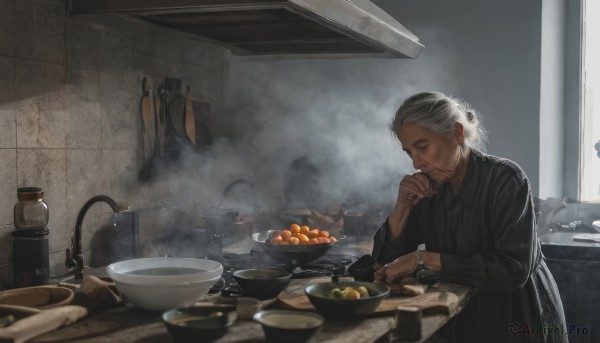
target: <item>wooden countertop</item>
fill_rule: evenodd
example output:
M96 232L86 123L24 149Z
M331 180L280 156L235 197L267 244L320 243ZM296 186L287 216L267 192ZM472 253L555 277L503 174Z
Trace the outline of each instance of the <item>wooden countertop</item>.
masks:
M161 313L144 311L128 305L118 308L92 313L86 318L74 324L35 338L30 342L89 342L93 343L110 342L138 342L149 343L174 342L161 321ZM392 329L394 325L393 315L388 316L342 321L326 320L321 329L313 338L311 342L331 342L335 343L362 342L395 342ZM451 292L457 295L459 299L459 306L449 314L424 315L422 322L422 338L417 342L425 342L451 318L462 310L473 292L470 288L454 284L440 284L435 288L430 288L431 291ZM238 320L230 329L227 334L215 342L219 343L242 342L264 342L264 335L260 324L255 322ZM284 294L302 294L305 286L309 283L316 281L309 279L294 279ZM278 308L279 304L273 303L267 308Z

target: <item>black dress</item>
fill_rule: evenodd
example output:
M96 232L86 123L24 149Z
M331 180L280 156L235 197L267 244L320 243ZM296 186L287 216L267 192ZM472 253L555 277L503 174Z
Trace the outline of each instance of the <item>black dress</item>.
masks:
M536 234L534 211L530 185L526 175L518 165L511 161L472 150L466 173L457 193L453 194L449 184L443 184L434 197L422 199L411 212L405 228L398 240L386 242L387 221L374 236L373 256L381 264L389 263L398 257L415 251L418 244L425 243L427 250L441 254L442 278L447 281L475 287L478 292L469 301L467 306L443 328L442 333L450 342L568 342L567 329L562 304L557 286L547 266Z

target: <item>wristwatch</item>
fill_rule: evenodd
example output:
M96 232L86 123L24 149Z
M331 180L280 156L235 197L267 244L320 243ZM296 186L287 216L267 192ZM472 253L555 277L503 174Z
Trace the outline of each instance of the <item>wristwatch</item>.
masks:
M426 247L424 243L418 245L416 253L416 257L417 271L419 271L425 269L424 261L422 260L421 255L422 251L426 251Z

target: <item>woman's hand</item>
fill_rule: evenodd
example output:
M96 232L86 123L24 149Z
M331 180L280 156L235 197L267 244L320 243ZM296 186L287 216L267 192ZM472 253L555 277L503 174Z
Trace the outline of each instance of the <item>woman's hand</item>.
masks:
M399 257L398 259L397 259L377 269L374 275L376 281L385 282L389 284L394 283L399 277L414 273L417 269L416 260L416 252Z
M396 206L407 206L411 208L415 206L421 199L432 196L436 193L431 182L425 173L421 172L405 176L400 183Z
M428 178L425 173L420 172L412 175L406 175L400 183L396 204L388 219L388 231L387 240L392 241L396 240L401 235L411 210L422 198L431 196L435 194L431 182Z

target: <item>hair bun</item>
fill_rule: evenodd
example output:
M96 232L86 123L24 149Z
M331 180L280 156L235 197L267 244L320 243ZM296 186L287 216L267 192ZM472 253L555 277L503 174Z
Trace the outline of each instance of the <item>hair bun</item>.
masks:
M473 122L475 119L475 113L473 111L469 110L467 111L466 112L466 117L469 122Z

